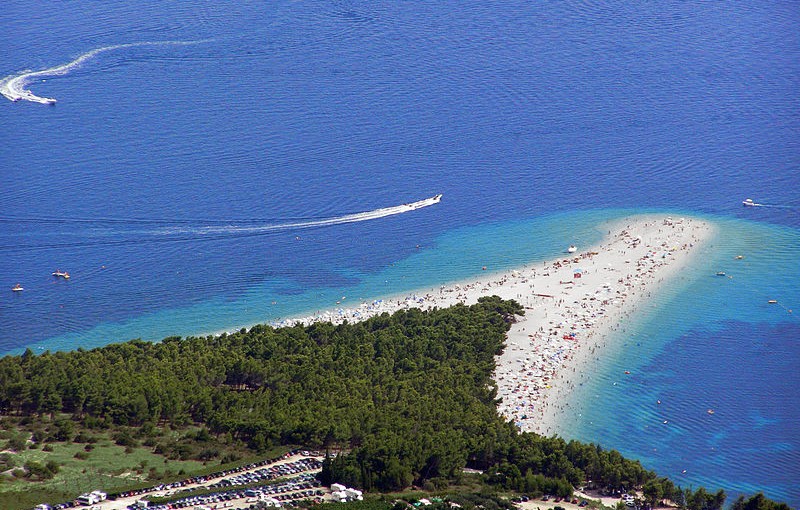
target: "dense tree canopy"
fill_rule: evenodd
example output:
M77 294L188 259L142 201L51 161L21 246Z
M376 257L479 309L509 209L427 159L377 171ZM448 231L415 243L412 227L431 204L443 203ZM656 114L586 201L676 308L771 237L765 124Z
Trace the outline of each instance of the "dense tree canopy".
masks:
M524 313L518 303L491 296L471 306L462 305L425 312L415 309L377 316L360 323L336 325L328 323L280 328L261 325L234 333L217 336L166 339L159 343L133 341L90 350L9 356L0 359L0 413L28 416L68 414L85 426L138 426L203 424L200 434L225 435L261 451L276 445L301 444L338 453L324 462L323 478L369 489L387 490L456 477L467 466L487 470L486 481L512 490L567 495L587 478L608 489L642 488L647 503L670 499L690 508L714 510L724 503L725 493L687 492L615 452L594 445L524 433L498 415L496 387L492 379L496 355L502 352L506 333L516 316ZM66 439L75 432L68 420L55 420L57 436ZM757 501L736 502L742 509L773 510ZM116 442L124 441L125 430L121 428Z
M749 498L745 498L744 496L740 496L731 506L731 510L790 510L790 508L787 504L775 502L765 497L763 493L759 493Z
M467 463L466 453L483 458L498 440L513 434L511 428L497 417L495 409L496 390L491 380L495 355L501 351L508 325L521 310L516 303L490 297L471 307L461 306L424 313L416 309L378 316L362 323L337 325L326 323L277 329L261 325L232 334L201 338L169 338L159 343L135 341L84 351L31 354L0 359L0 412L32 415L66 412L83 422L120 425L204 423L213 434L229 433L259 451L278 444L302 444L320 447L355 448L370 457L381 453L400 484L413 479L449 475ZM376 460L370 469L382 473L384 466ZM402 466L389 466L390 457Z

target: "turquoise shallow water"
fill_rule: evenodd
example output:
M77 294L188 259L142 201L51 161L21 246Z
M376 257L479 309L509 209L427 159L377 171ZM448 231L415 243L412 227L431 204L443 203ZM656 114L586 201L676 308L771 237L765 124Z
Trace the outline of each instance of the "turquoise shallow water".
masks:
M342 268L337 276L342 281L359 284L306 290L290 280L276 280L253 287L235 298L218 298L184 308L164 310L128 321L103 324L87 331L50 338L35 345L37 349L64 350L79 345L87 347L104 345L111 338L157 340L173 335L184 336L233 330L257 323L271 322L298 315L309 315L317 311L334 309L349 304L355 306L360 302L431 287L480 275L485 265L489 271L498 271L557 256L570 244L587 246L598 242L604 233L598 227L603 221L626 215L621 211L585 211L565 213L540 219L490 224L453 230L432 240L431 245L417 247L407 258L388 263L384 270L368 274ZM342 295L350 299L340 305Z
M568 405L574 412L564 423L563 436L597 442L615 448L687 486L723 487L737 494L764 490L777 498L791 501L798 497L792 468L800 463L800 428L792 394L800 381L795 365L800 356L800 323L792 308L800 303L800 293L794 282L800 281L800 233L793 229L718 217L706 217L719 229L713 240L701 250L695 262L621 325L608 351L596 362L594 382L578 389ZM630 215L635 211L599 210L557 214L550 217L456 229L436 238L432 243L374 273L343 272L341 277L358 285L304 291L288 281L256 286L236 299L214 300L178 310L166 310L118 324L105 324L81 334L56 337L34 346L38 349L64 349L105 344L108 338L140 337L154 341L171 334L190 335L205 327L211 332L349 305L480 276L484 270L499 271L558 257L566 245L590 246L600 241L606 232L605 223ZM682 211L660 212L665 215L682 216ZM726 278L715 275L724 270Z
M586 440L604 436L624 454L631 454L683 485L721 486L744 494L764 490L780 499L795 501L798 497L795 468L800 462L800 426L794 404L794 390L800 382L796 368L800 350L800 319L795 312L800 296L795 282L800 278L800 237L796 230L716 218L720 231L705 256L615 333L613 355L597 360L597 379L578 390L564 435ZM715 276L717 271L725 271L726 277Z

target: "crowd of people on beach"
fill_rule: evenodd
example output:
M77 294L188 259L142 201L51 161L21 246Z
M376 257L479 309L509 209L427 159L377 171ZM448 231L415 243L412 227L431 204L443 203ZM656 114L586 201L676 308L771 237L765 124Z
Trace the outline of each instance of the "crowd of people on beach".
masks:
M600 351L608 346L608 333L617 334L620 321L631 314L657 286L670 276L664 269L671 265L675 269L700 239L699 229L705 228L703 224L667 218L660 223L650 221L634 227L643 233L632 233L630 227L615 234L596 251L545 265L542 271L551 277L549 282L543 282L547 293L537 292L543 288L538 283L529 285L525 312L529 316L522 332L510 332L508 348L496 370L501 413L524 430L534 431L547 435L558 433L559 425L569 412L578 415L569 403L568 394L589 379L588 364L601 356Z
M569 412L568 394L587 378L587 362L600 356L600 352L607 344L607 334L615 332L620 321L628 315L663 281L671 275L664 268L677 266L710 229L704 221L668 218L639 219L614 232L610 231L604 243L580 254L571 252L559 260L530 265L470 281L446 285L401 297L363 301L353 308L341 307L304 317L274 321L273 326L309 325L321 321L336 323L355 322L383 313L412 308L427 309L474 303L482 296L497 295L505 299L516 299L525 309L527 314L512 326L505 351L498 360L495 378L501 403L498 411L521 428L549 435L556 432L557 415Z

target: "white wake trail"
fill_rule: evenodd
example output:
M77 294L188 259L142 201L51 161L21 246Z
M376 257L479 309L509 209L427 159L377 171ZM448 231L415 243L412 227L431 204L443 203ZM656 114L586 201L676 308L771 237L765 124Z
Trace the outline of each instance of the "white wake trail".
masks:
M217 234L255 234L275 231L335 225L372 220L416 210L439 203L442 195L440 194L433 197L410 203L330 218L269 225L253 226L239 226L235 225L217 226L207 226L195 228L187 228L183 227L162 229L156 232L162 234L196 234L200 235Z
M163 41L128 43L97 48L81 55L71 62L40 71L25 71L20 74L7 76L0 81L0 94L14 102L22 100L44 104L55 104L57 99L38 96L25 87L36 78L44 76L57 76L66 74L88 60L101 53L118 49L143 46L190 45L208 42L207 40L199 41Z
M14 243L0 246L0 252L14 252L38 249L52 250L56 249L77 248L100 245L127 245L151 242L166 242L212 240L263 235L283 231L328 226L372 220L413 211L439 203L442 194L433 197L400 205L344 215L336 217L271 224L257 224L250 226L231 224L227 225L188 227L184 225L145 230L115 229L104 229L92 231L88 239L71 242L58 241L54 243L46 242L39 244ZM246 223L261 220L239 220ZM90 220L78 219L79 224ZM64 224L75 220L65 219Z

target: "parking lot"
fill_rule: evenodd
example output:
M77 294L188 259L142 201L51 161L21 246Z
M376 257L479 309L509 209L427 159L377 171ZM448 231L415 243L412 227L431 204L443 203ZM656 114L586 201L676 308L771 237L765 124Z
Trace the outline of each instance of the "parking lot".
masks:
M92 505L93 510L126 510L136 508L138 501L164 497L176 497L171 503L160 505L150 504L147 508L159 510L205 507L210 508L246 508L260 499L271 498L282 503L303 499L322 498L330 493L329 489L321 487L315 476L321 469L323 457L319 452L293 451L279 457L205 475L192 477L180 481L122 493L116 495L110 494L108 500ZM53 506L54 510L64 510L68 508L84 508L73 501ZM192 495L193 491L212 491L201 495ZM185 498L179 497L183 493L187 494Z

